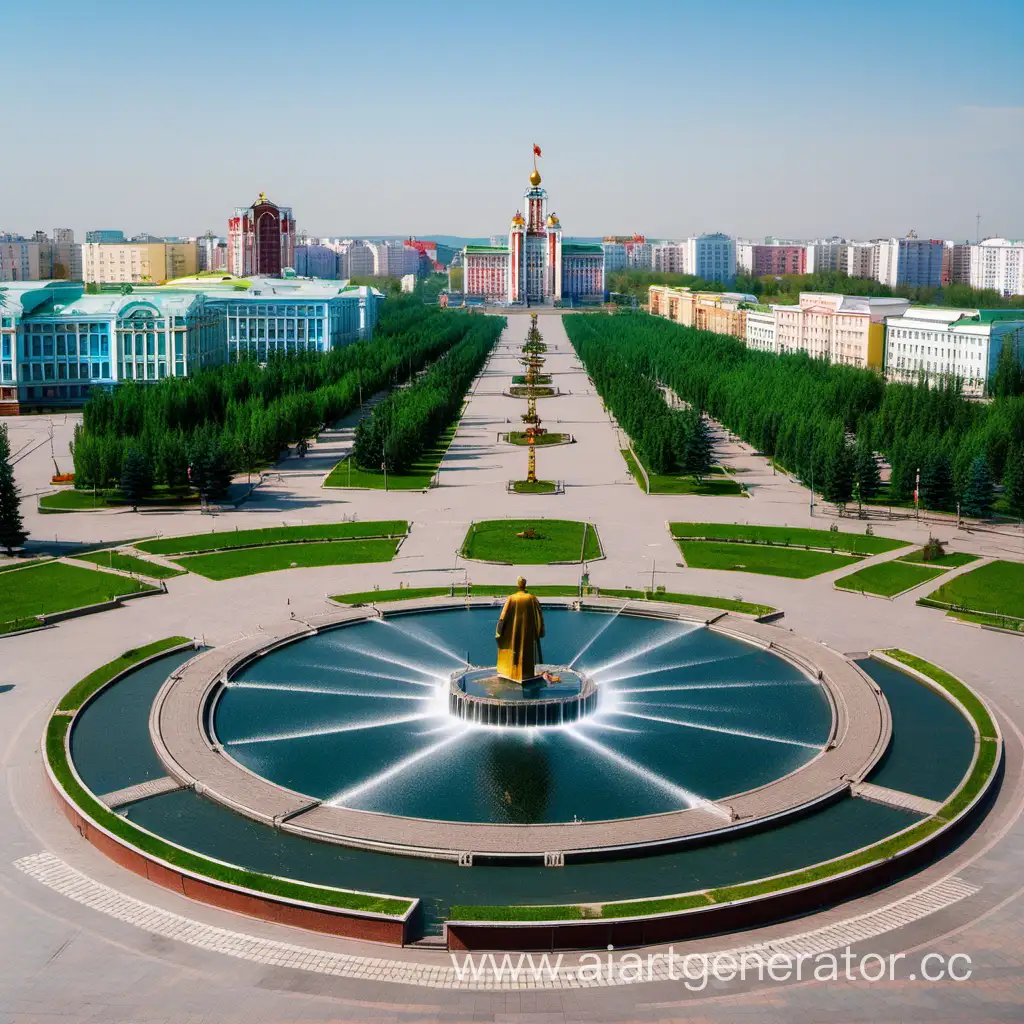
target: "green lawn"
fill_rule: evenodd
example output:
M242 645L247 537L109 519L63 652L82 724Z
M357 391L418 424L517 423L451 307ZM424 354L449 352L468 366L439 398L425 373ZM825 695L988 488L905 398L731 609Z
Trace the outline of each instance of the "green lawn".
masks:
M551 397L555 396L555 389L552 387L537 386L532 388L527 386L512 385L509 390L510 394L515 397L526 398L532 397L536 398Z
M532 482L524 480L513 481L512 488L515 493L532 494L549 494L557 492L557 484L555 481L539 480Z
M836 580L833 585L839 589L860 592L864 592L886 597L892 597L940 575L946 570L941 567L894 560L869 566Z
M297 567L313 567L391 561L397 550L398 540L351 540L288 544L277 544L265 547L247 548L216 553L186 556L174 559L185 569L213 580L222 580Z
M434 446L426 450L417 462L405 473L387 472L387 489L392 490L424 490L429 488L443 458L455 435L458 423L453 423L445 431ZM325 480L325 487L384 489L385 477L383 470L362 468L349 456L337 464Z
M552 432L549 432L536 436L535 447L564 443L570 436L564 433ZM524 431L511 431L508 435L508 441L513 444L525 446L528 446L527 436Z
M516 564L548 564L554 562L579 562L582 545L585 560L597 558L602 552L596 529L591 524L553 519L509 519L480 522L473 524L464 539L460 554L465 558ZM535 540L515 536L531 528L539 535Z
M307 525L292 527L271 527L262 529L225 531L181 537L168 537L135 543L135 547L147 553L163 555L191 554L305 541L345 540L402 536L408 533L409 522L402 520Z
M746 541L759 544L814 548L849 552L859 554L879 554L907 546L907 542L884 537L838 531L791 527L689 522L673 522L669 524L673 537L703 540Z
M776 546L722 542L677 540L687 567L737 571L804 579L854 563L859 559L851 555Z
M951 606L956 610L986 613L1024 619L1024 563L1001 561L994 561L949 580L927 596L927 602Z
M20 569L42 564L48 559L34 558L36 559L26 559L0 565L0 573L11 571L16 569Z
M126 506L127 502L119 491L113 490L99 491L95 494L90 490L77 490L71 486L41 497L39 503L40 509L45 512L59 512L91 510ZM168 505L194 505L199 503L199 495L191 490L170 490L162 486L156 486L150 496L140 502L141 507Z
M743 496L745 492L741 485L726 474L722 467L715 465L709 475L698 482L694 476L678 475L661 475L648 472L652 494L685 494L703 496ZM646 488L643 475L632 453L627 448L620 451L632 475L642 489Z
M1016 632L1024 632L1024 619L1010 618L993 614L964 611L949 611L946 616L960 621L1009 630ZM918 603L924 604L926 602L922 601Z
M458 598L468 596L503 596L511 593L516 589L514 583L504 586L471 584L469 595L466 594L466 587L456 584L453 595L450 587L407 588L367 591L336 595L330 599L345 604L383 603L441 596L452 596ZM773 607L735 600L699 595L658 592L650 596L650 600L703 606L751 615L764 615L775 611ZM541 585L529 587L530 592L539 597L573 597L578 595L580 589L575 585ZM600 588L598 596L632 599L644 602L649 597L645 591Z
M150 586L129 578L96 570L91 570L54 561L16 573L0 574L0 623L37 615L55 613L107 601L117 596L153 590Z
M977 560L979 556L963 552L952 552L925 562L923 555L924 548L921 548L899 558L900 561L939 567L945 570L962 566Z
M157 579L165 579L185 574L185 570L175 569L114 550L109 549L74 556L78 559L94 563L100 566L135 573Z

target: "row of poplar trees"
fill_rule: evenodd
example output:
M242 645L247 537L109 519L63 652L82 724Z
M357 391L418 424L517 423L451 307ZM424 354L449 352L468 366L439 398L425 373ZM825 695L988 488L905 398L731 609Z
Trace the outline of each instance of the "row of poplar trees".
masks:
M505 318L473 316L472 325L459 342L408 387L396 391L375 406L372 415L361 420L357 427L353 454L357 464L367 469L378 470L386 466L388 472L400 473L409 469L426 449L432 446L457 415L466 391L480 370L506 323Z
M1005 345L990 389L992 401L966 400L955 378L939 384L886 382L877 372L810 358L805 354L774 355L750 349L738 339L682 326L651 315L626 312L611 316L601 314L564 316L566 331L606 401L653 469L657 466L650 449L658 447L661 428L646 425L664 418L654 403L655 380L664 382L694 408L707 413L819 491L825 499L842 505L858 499L909 502L918 483L921 507L954 512L959 502L965 515L991 516L998 482L1004 482L1007 511L1024 517L1024 377L1011 345ZM883 492L878 461L883 454L892 466L889 488ZM646 390L628 380L625 368L650 384Z
M76 487L86 489L119 487L133 504L158 484L174 490L194 489L210 499L224 496L234 472L248 472L277 460L282 450L356 409L361 399L408 380L460 342L480 319L472 314L424 306L418 298L396 298L385 301L372 338L324 353L312 352L274 356L265 365L246 358L184 378L170 378L154 383L122 383L112 390L91 393L72 444Z

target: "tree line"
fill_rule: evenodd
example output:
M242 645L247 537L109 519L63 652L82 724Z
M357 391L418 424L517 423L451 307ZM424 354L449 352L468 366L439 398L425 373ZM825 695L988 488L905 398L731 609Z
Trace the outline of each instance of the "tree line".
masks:
M356 408L361 398L409 379L464 338L477 321L471 314L428 307L415 297L389 299L384 303L372 338L328 351L275 355L264 365L248 357L183 378L169 378L153 383L125 382L110 391L95 389L89 396L72 444L76 488L107 488L127 482L131 491L144 494L156 484L175 490L193 487L205 497L223 496L234 472L245 472L277 459L285 447L311 435Z
M661 318L624 312L612 316L596 314L563 317L568 335L597 384L607 364L665 383L696 409L704 411L773 459L837 504L879 498L882 492L877 453L884 453L892 467L887 497L895 503L910 502L918 482L922 507L953 512L959 500L966 515L990 515L997 480L1006 483L1006 504L1015 515L1024 516L1024 398L1019 393L1020 377L1007 380L1013 361L1003 358L993 386L995 400L986 404L964 398L958 381L950 379L933 388L923 381L908 383L887 382L874 371L815 360L803 353L778 356L749 349L739 339L677 325ZM635 413L623 413L608 403L628 431L627 421L642 434L644 416L658 415L648 395Z
M408 387L397 390L375 406L371 415L361 420L357 427L354 448L354 459L363 468L376 470L386 466L388 471L397 473L407 471L428 447L432 446L458 413L466 391L480 370L506 323L505 318L470 316L471 325L459 342Z
M712 464L712 448L707 425L700 411L691 406L684 410L670 408L658 383L657 371L652 364L638 366L618 344L614 335L601 330L602 318L593 316L565 316L564 321L568 335L603 401L629 436L641 460L647 468L657 474L691 474L699 478L709 472Z

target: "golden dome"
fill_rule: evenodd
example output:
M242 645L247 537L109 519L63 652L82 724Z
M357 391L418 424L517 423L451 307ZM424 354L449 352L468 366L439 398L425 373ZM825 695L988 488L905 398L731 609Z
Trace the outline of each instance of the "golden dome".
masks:
M537 170L533 169L530 174L529 179L532 186L536 187L540 185L541 181L541 176Z
M515 226L521 226L525 224L525 221L522 215L518 211L512 219L512 224Z
M560 224L558 217L552 213L547 218L546 222L547 226L552 227L559 226Z

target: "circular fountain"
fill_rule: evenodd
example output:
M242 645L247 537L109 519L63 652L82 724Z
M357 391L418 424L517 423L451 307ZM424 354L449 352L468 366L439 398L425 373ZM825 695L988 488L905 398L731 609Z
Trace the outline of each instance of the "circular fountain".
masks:
M452 674L449 695L449 710L452 715L478 725L519 728L540 728L567 725L591 713L597 708L598 692L595 682L583 673L563 667L539 665L537 679L517 685L489 669L470 669Z

